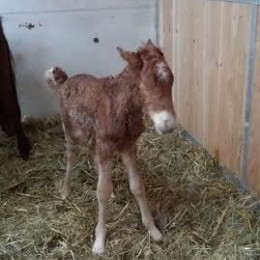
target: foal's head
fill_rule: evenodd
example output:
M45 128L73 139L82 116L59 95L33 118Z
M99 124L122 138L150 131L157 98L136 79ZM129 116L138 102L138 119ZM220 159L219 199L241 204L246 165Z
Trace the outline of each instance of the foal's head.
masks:
M140 75L140 89L141 93L144 98L145 105L146 111L151 118L154 124L156 129L159 134L166 133L172 130L174 126L175 120L175 113L173 105L172 96L172 87L174 79L173 75L171 71L164 58L162 51L157 47L149 40L146 45L142 47L136 52L130 52L124 51L118 47L118 49L122 58L128 62L130 68L134 69L139 71Z

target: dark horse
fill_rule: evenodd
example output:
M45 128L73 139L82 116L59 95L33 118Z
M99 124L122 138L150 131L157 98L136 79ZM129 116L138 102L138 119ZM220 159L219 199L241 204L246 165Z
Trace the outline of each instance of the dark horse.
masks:
M6 38L4 32L2 25L1 16L0 19L0 125L2 129L8 136L15 135L17 139L17 144L20 154L23 159L28 159L31 147L29 142L22 128L21 119L21 113L17 97L16 87L15 76L12 65L12 55Z

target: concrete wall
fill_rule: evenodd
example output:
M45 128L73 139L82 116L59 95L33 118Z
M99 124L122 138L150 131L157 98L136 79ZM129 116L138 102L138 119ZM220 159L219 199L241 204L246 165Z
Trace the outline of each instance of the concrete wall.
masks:
M21 107L23 115L30 115L36 117L49 115L57 111L57 101L53 92L44 85L42 76L44 71L52 65L58 65L62 67L70 74L85 72L101 76L117 73L123 68L124 64L117 53L116 46L133 49L149 38L156 41L156 0L46 0L42 1L30 0L0 0L0 14L3 18L3 25L15 59L17 80L17 88ZM94 43L93 37L99 37L99 43ZM25 27L26 23L36 27L31 28Z

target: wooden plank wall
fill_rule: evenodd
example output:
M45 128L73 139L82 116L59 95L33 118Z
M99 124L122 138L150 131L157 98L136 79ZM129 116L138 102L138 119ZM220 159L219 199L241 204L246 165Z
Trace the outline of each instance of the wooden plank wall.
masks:
M169 59L175 75L174 92L174 100L179 122L214 156L219 160L220 164L226 167L241 179L241 162L244 127L244 119L248 69L248 65L252 12L252 5L248 4L231 3L222 1L196 0L161 0L161 23L171 23L172 30L161 30L160 36L162 49L166 50L166 55L170 55ZM252 122L250 153L250 174L249 183L254 191L260 191L260 117L258 116L260 107L260 77L255 72L255 80ZM259 28L257 46L256 71L260 71L260 32ZM165 18L170 9L173 14ZM167 26L162 24L161 29ZM260 19L258 23L260 28Z
M253 191L255 191L260 198L260 7L258 7L258 14L257 31L256 54L255 61L254 84L253 96L252 111L251 127L250 140L249 164L249 185Z
M159 27L160 39L160 43L161 47L163 44L164 48L164 52L168 63L169 63L170 67L173 63L172 57L173 53L173 47L172 49L173 43L173 36L172 38L174 28L172 27L174 26L173 21L173 4L172 6L173 1L171 0L164 0L166 1L160 3Z

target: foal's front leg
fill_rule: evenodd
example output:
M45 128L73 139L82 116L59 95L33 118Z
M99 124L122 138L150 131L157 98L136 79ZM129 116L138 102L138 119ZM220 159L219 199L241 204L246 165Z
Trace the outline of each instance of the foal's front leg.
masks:
M154 221L149 209L146 197L145 190L141 176L138 174L136 164L136 145L134 145L134 147L130 150L123 153L122 152L122 157L123 161L128 173L129 182L131 191L134 195L139 205L142 217L142 221L144 225L148 230L150 234L154 241L160 241L162 237L161 233L157 228L154 223Z
M112 158L112 154L107 155L103 150L97 152L95 159L95 163L96 162L99 175L98 179L97 190L97 196L99 205L98 222L95 231L95 240L92 252L95 254L101 254L104 252L106 232L105 225L105 217L107 209L109 199L112 193L113 189L111 174Z

